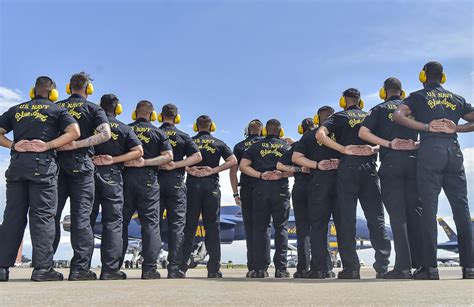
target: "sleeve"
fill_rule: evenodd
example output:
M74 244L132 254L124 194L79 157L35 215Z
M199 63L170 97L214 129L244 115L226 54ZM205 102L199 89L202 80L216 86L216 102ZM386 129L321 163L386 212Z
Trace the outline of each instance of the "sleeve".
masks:
M337 131L340 125L341 121L339 118L339 117L341 117L336 114L334 114L334 115L328 118L323 124L323 126L327 128L330 134L331 133L337 133Z
M239 164L243 156L243 151L240 149L242 149L240 145L239 147L239 143L234 146L233 152L236 157L238 161Z
M104 110L101 108L97 106L96 111L95 109L94 124L94 128L98 127L100 125L105 123L109 123L109 121Z
M185 149L185 155L188 157L200 151L198 147L191 137L188 135L184 135Z
M371 109L361 125L367 128L373 132L374 132L377 130L378 122L380 111L381 109L377 107L375 107Z
M223 142L221 141L219 145L219 150L223 159L225 160L234 154L230 148Z
M461 117L463 117L469 113L474 112L474 108L470 103L466 102L464 98L461 100L463 101L463 105Z
M3 113L0 117L0 128L4 129L7 133L11 131L13 128L12 124L12 120L11 113L13 112L11 108L9 110Z
M138 138L134 131L130 128L129 128L126 135L125 142L125 146L127 149L128 150L132 149L132 148L143 144L141 142Z
M255 153L256 147L258 143L254 143L256 144L251 145L248 149L243 152L242 159L249 159L247 160L253 161L253 158Z
M308 144L310 140L309 138L312 136L314 137L314 134L310 133L305 135L293 146L294 148L294 152L296 152L304 154L306 157L308 154L307 149L309 148ZM316 142L316 139L314 139L314 142Z
M414 117L416 117L415 104L416 96L412 93L403 101L403 105L405 105L410 109L411 113Z
M161 147L160 152L168 151L168 150L172 151L172 147L169 141L169 137L164 133L160 131L157 131L157 132L159 136L159 140L161 141Z
M59 131L61 133L63 133L68 126L72 124L76 123L75 119L73 118L65 108L60 108L59 113L58 119Z
M284 152L283 156L277 161L285 165L293 165L292 161L292 155L294 151L294 147L292 147L292 148Z

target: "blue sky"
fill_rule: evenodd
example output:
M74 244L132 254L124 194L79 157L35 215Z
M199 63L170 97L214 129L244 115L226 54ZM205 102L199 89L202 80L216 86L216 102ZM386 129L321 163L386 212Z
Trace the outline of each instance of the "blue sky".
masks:
M172 102L178 105L183 121L180 128L192 134L191 126L197 116L208 113L219 127L215 135L232 146L243 137L243 128L250 119L280 118L288 135L297 138L297 125L304 117L312 117L317 108L326 104L336 107L341 92L348 87L356 87L360 89L369 107L381 101L375 95L386 77L399 77L408 92L421 88L417 78L421 65L430 60L437 60L444 64L448 79L446 87L473 101L473 7L470 1L181 1L48 1L0 0L0 107L2 112L12 103L26 99L29 89L38 75L49 75L57 82L62 98L66 97L64 87L72 73L84 70L93 76L96 92L89 99L98 102L102 94L111 92L120 96L125 113L119 118L127 123L137 100L150 99L158 109L165 103ZM474 147L473 134L459 137L463 148ZM227 176L221 181L227 185ZM4 158L7 151L0 151Z

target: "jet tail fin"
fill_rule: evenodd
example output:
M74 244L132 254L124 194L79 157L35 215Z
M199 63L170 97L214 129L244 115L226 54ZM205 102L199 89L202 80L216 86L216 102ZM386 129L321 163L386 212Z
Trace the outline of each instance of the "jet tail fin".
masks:
M456 241L458 240L457 235L451 228L444 220L443 218L439 218L437 219L439 224L443 229L448 237L450 241Z

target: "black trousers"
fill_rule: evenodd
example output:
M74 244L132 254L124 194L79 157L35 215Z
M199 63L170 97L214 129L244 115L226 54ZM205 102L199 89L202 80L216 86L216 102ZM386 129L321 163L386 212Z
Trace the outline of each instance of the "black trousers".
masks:
M247 254L247 266L249 271L255 270L255 262L254 241L253 232L254 234L253 207L254 206L253 199L253 195L255 186L255 182L241 182L240 191L240 195L242 214L243 221L246 240ZM267 257L267 262L270 263L270 250L271 230L270 225L268 225L267 242L266 246L268 249L264 252Z
M290 195L287 182L277 181L265 181L261 180L256 184L253 196L254 200L253 216L254 220L254 238L255 270L266 270L270 264L266 252L268 249L268 234L267 230L271 219L275 230L275 252L273 260L276 270L285 270L287 266L288 236L288 222L290 207Z
M115 165L110 166L99 166L96 171L95 176L95 194L94 205L91 217L91 225L93 229L101 206L101 222L102 226L101 249L102 272L112 272L120 270L120 261L122 256L123 242L122 238L123 218L123 203L124 205L123 192L122 167Z
M375 163L363 163L359 157L344 157L338 169L336 187L337 191L336 222L338 245L343 266L346 269L356 271L360 269L360 264L356 249L356 216L357 200L359 200L367 220L367 225L369 230L371 243L375 251L375 262L373 266L377 272L385 272L388 266L391 247L391 243L386 232L384 214L379 185L379 180L375 166Z
M390 217L390 222L394 240L394 246L396 255L394 269L397 270L407 270L420 267L421 228L420 230L421 215L422 211L416 183L416 165L417 161L416 154L402 151L390 151L384 156L378 173L380 178L381 186L381 196L386 209Z
M161 208L160 217L162 217L165 209L166 209L166 214L168 242L168 271L177 271L181 266L183 255L184 232L186 220L187 190L184 180L184 175L177 172L159 172L160 194L160 202ZM161 219L162 223L165 220Z
M128 227L134 213L138 211L138 216L141 225L142 247L142 257L143 255L142 271L147 271L156 270L157 266L157 261L161 248L160 225L160 186L158 180L156 168L148 167L140 168L125 168L124 173L124 197L123 220L123 236L122 234L123 243L122 258L120 262L121 267L128 245Z
M457 229L460 261L461 266L469 268L474 268L473 240L471 219L467 196L467 186L465 173L463 163L463 156L457 140L452 138L432 137L422 140L418 155L417 172L417 178L418 188L422 204L422 208L423 212L421 222L422 246L422 253L421 266L426 267L437 267L437 227L436 216L438 208L438 197L442 187L452 208L454 221Z
M332 262L328 250L328 226L332 215L336 218L335 214L336 200L336 185L337 171L333 170L327 171L321 171L317 170L312 172L308 188L308 216L310 221L311 263L311 271L328 271L332 269Z
M46 154L17 153L12 156L10 164L5 174L6 178L6 204L2 226L0 228L0 267L10 267L14 265L18 250L22 241L28 217L33 250L32 257L33 268L42 269L51 268L54 254L53 243L55 234L54 221L57 205L57 179L58 169L54 157Z
M297 271L308 271L310 266L310 225L308 187L309 187L307 179L309 179L309 175L304 178L295 179L292 191L292 200L295 218L297 241L297 252L298 256Z
M71 244L74 252L70 268L71 271L85 271L89 270L94 247L94 237L90 221L94 200L95 187L94 180L94 166L89 156L81 156L77 164L81 164L82 170L76 173L71 173L61 165L58 183L58 207L55 219L56 225L56 236L54 242L55 253L58 247L61 235L61 216L67 199L70 198L71 230Z
M221 194L218 179L214 178L189 178L187 181L187 207L185 233L183 249L183 267L186 272L187 264L193 250L194 244L194 240L200 215L202 214L202 219L205 232L205 245L209 256L209 260L207 264L207 268L208 272L217 272L220 268L221 253L220 240L220 208Z

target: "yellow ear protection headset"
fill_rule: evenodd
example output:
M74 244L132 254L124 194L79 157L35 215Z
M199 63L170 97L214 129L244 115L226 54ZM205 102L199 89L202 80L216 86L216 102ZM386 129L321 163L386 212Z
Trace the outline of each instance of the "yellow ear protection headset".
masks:
M179 114L177 114L174 118L174 122L175 124L179 124L181 122L181 118ZM162 113L158 113L157 118L158 122L161 123L163 122L163 118Z
M347 102L345 96L342 96L339 100L339 106L344 109L346 108L347 104ZM358 105L360 109L363 109L364 107L364 103L363 99L359 99L359 101Z
M265 137L268 135L266 127L265 126L262 130L262 136ZM279 132L279 136L281 139L284 135L284 129L282 128L280 128Z
M216 124L213 122L211 122L210 128L210 132L215 132L216 130ZM193 131L195 132L199 132L198 126L196 121L193 125Z
M150 115L150 121L156 121L157 119L157 114L154 110ZM133 110L132 116L132 120L137 120L137 114L136 109L134 112Z
M425 65L421 71L420 70L419 76L419 80L421 83L425 83L427 82L426 71L426 67ZM443 84L446 82L446 75L443 71L442 76L440 83Z
M86 87L86 91L87 95L92 95L94 91L94 87L92 83L90 82L88 82ZM66 88L66 93L69 95L73 94L72 93L70 83L67 83Z
M115 108L114 111L115 115L117 116L121 114L122 114L123 110L123 108L121 104L119 103L118 103Z
M380 99L385 100L387 98L387 94L385 89L383 86L379 91L379 95ZM405 91L403 90L401 90L401 96L400 94L401 99L405 99L406 95Z
M57 89L53 88L51 88L48 93L48 97L46 98L52 102L53 102L57 101L59 97L59 91L58 93ZM34 99L36 96L36 91L34 85L30 90L30 91L29 95L31 99ZM54 83L54 81L50 78L46 76L38 77L40 78L46 78L50 80L52 84L52 87L53 87Z

